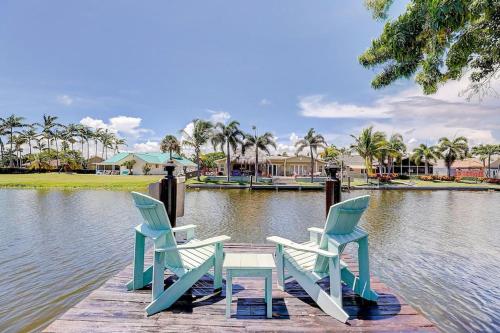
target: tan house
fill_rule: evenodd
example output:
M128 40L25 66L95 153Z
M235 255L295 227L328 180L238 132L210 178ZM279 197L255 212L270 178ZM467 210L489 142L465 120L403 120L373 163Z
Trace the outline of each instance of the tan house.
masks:
M473 158L467 158L463 160L458 160L452 163L450 170L450 176L473 177L483 177L485 172L485 168L483 164L479 159ZM433 175L447 175L447 169L445 161L443 159L439 159L433 169Z
M265 156L259 152L259 163L258 167L259 175L265 177L282 176L286 177L299 176L310 176L311 161L310 157L302 155L295 156L277 155ZM244 155L240 152L233 155L231 159L231 168L233 176L246 175L250 175L254 174L255 164L255 151L247 151ZM314 175L326 175L324 169L327 162L316 158L314 162ZM226 170L226 158L215 161L219 175L227 175Z
M96 168L96 164L100 163L104 161L104 159L98 156L92 156L94 157L90 157L87 161L87 169L91 170L95 170Z

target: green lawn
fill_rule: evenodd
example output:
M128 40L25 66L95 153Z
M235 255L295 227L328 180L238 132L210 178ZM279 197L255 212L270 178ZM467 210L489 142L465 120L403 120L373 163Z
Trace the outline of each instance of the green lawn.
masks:
M123 190L145 190L148 184L158 181L163 176L124 176L94 175L48 173L44 174L0 174L0 187L17 188L54 188L73 189L77 188L86 189L100 189Z

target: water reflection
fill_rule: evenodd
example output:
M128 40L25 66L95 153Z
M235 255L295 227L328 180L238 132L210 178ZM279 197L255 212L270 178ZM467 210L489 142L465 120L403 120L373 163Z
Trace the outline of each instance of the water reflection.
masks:
M370 234L371 262L374 273L446 331L494 331L500 329L500 269L497 262L500 257L498 214L499 193L468 192L386 191L373 193L370 206L361 223ZM62 191L0 190L0 304L0 327L2 331L31 331L39 329L80 300L132 260L133 226L139 223L139 217L127 192L95 191ZM179 225L193 223L199 226L197 232L202 238L226 233L236 242L263 243L268 235L279 235L299 242L308 239L307 228L311 226L321 227L324 222L324 194L319 192L267 192L238 190L188 191L186 201L186 216L178 221ZM348 197L365 193L356 192L344 196Z

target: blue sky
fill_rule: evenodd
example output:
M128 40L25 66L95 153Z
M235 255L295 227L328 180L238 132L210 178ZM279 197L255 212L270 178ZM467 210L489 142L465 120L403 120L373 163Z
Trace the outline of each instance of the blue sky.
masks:
M195 118L220 120L237 119L247 131L255 124L261 131L273 131L282 150L291 149L294 139L313 127L326 136L329 142L342 146L350 143L349 134L356 134L363 126L372 125L389 133L401 132L410 145L421 142L432 143L441 136L467 135L475 142L500 141L498 98L468 102L458 95L462 82L446 85L435 97L423 96L412 81L401 81L392 87L376 91L369 86L374 72L358 65L357 58L380 32L383 24L373 20L361 1L322 0L316 1L57 1L4 1L0 2L0 112L1 116L16 113L35 123L45 113L57 115L61 121L109 127L128 140L130 150L155 150L161 137L169 133L177 133ZM396 16L404 7L400 1L391 14Z

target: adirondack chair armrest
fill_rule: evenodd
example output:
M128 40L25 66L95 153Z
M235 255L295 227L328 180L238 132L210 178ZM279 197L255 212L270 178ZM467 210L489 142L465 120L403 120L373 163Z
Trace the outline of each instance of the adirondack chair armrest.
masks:
M225 235L221 235L223 236L219 236L210 238L200 241L191 242L184 244L183 244L176 246L164 248L157 248L156 247L155 252L165 252L182 250L189 249L194 249L211 245L224 242L230 240L230 237Z
M321 237L324 231L324 229L316 227L311 227L307 229L309 232L310 236L310 240L316 243L317 244L319 244Z
M273 243L279 244L284 246L290 248L300 251L314 253L330 258L338 256L338 254L333 252L328 251L303 245L281 237L276 236L272 236L267 238L267 240Z
M193 239L195 236L195 230L197 227L197 225L191 224L183 226L181 226L172 228L172 231L176 233L186 232L186 239L189 240Z
M175 232L181 232L191 230L197 228L197 225L191 224L187 225L172 228L172 231Z

